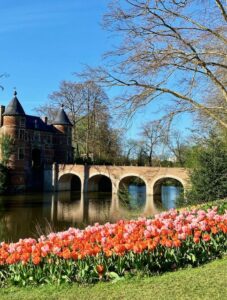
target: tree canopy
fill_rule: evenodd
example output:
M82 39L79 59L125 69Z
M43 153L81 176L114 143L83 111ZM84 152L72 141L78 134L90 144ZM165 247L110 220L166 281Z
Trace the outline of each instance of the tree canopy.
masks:
M227 13L224 1L218 0L126 0L122 1L111 1L108 12L104 15L104 26L117 35L115 48L106 55L106 65L95 69L88 68L100 82L106 85L126 87L117 99L132 113L137 109L156 99L167 99L169 104L167 116L171 120L176 115L183 112L198 112L215 122L222 128L227 129L227 100L226 80L227 21Z
M190 176L191 186L190 190L186 193L186 197L189 202L198 202L213 201L217 199L221 199L227 197L227 149L225 141L221 138L214 132L211 132L209 138L203 143L198 152L198 149L195 149L194 165Z
M68 114L73 125L73 145L75 149L75 159L81 162L83 161L80 159L88 159L96 162L103 163L112 162L119 154L120 149L118 131L111 126L111 117L108 105L108 97L102 88L92 81L77 82L67 81L62 81L58 90L53 92L49 97L51 101L49 104L43 105L35 109L42 115L48 115L50 122L55 118L56 113L61 105L64 104L64 108Z

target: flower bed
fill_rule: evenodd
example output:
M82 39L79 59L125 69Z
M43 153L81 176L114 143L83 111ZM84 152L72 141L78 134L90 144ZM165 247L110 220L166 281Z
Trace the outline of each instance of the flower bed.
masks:
M47 236L42 236L37 240L31 238L20 240L16 243L9 244L2 242L0 248L0 268L2 282L9 280L15 284L25 285L29 283L33 284L53 282L94 282L100 280L108 280L115 277L122 276L127 273L132 274L139 272L146 274L158 273L168 270L173 270L188 265L195 266L222 255L227 252L227 211L222 215L217 214L217 207L206 212L202 210L184 211L179 212L172 210L159 214L153 219L140 218L136 220L127 221L121 220L115 224L107 223L103 225L96 224L83 230L71 228L63 232L51 233Z

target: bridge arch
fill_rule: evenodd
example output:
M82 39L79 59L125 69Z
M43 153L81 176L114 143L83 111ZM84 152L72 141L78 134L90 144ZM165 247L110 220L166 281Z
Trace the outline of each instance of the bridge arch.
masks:
M82 187L82 192L88 192L88 181L90 185L93 180L97 181L101 177L91 179L92 177L101 175L107 177L111 180L112 186L112 193L117 194L119 188L119 184L123 178L130 176L134 176L140 178L145 182L146 186L146 195L153 195L153 188L156 182L157 181L163 178L172 178L178 180L183 186L185 191L190 185L189 177L189 173L187 169L181 168L161 168L146 167L124 166L90 166L86 169L83 165L57 164L52 165L52 181L47 177L46 183L46 187L49 191L53 188L55 190L67 190L71 189L70 176L68 176L68 181L65 179L60 177L69 173L77 176L80 178ZM67 182L68 182L68 187L65 186ZM45 173L48 175L48 171ZM59 180L60 184L58 186Z
M107 174L101 173L96 173L98 174L93 174L89 177L88 181L87 190L89 192L108 192L112 193L113 189L113 179L109 176Z
M140 180L142 184L143 182L146 188L146 191L148 186L147 180L144 177L139 174L133 173L129 173L131 174L126 174L120 177L119 180L117 190L118 193L120 189L121 189L124 184L127 185L131 182L132 179L136 179L136 178Z
M142 209L144 206L146 202L147 184L146 180L141 176L137 174L126 174L120 178L118 186L118 195L121 206L122 205L121 209L126 207L127 206L128 209Z
M179 182L180 182L184 189L186 189L187 185L186 181L183 179L177 176L170 174L165 175L155 176L151 183L152 190L153 188L154 190L154 186L157 182L158 181L160 180L173 179Z
M160 176L155 178L152 183L152 187L153 195L154 199L161 200L162 200L162 196L161 198L162 192L162 186L167 184L171 186L171 182L174 186L179 186L182 190L184 192L186 188L186 182L180 178L176 176L168 175L164 175L166 176Z
M82 190L82 181L79 175L78 175L74 173L67 173L60 175L58 181L58 190L61 191L71 191L69 190L81 192Z

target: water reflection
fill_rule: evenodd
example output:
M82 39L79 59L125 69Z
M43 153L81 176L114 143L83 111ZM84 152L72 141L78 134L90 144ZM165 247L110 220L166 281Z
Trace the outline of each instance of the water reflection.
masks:
M129 202L130 208L134 209L143 208L145 206L146 200L146 186L144 185L140 186L134 185L130 185L128 189L130 196L131 201Z
M137 186L133 185L129 187L129 196L128 200L119 200L118 196L110 193L94 193L81 194L77 192L67 192L36 194L30 194L3 196L0 197L0 241L16 241L20 238L31 237L37 237L52 231L64 230L71 226L83 228L89 224L110 222L114 222L122 218L135 218L139 216L151 216L163 209L159 202L154 201L153 196L146 197L144 186ZM176 192L169 192L163 188L163 204L166 209L175 205L173 199L176 195Z
M164 209L170 209L176 207L176 200L179 196L181 192L181 187L177 186L162 186L162 205Z

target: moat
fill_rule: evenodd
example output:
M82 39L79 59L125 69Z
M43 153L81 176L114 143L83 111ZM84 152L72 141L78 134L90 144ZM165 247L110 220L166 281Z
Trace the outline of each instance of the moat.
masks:
M101 224L108 222L115 222L120 219L125 218L136 218L140 216L151 216L158 213L164 209L168 209L175 206L175 201L179 192L179 188L172 186L162 186L162 201L153 198L146 195L144 186L139 186L131 185L129 188L129 197L119 197L110 193L91 193L83 194L76 192L69 192L47 193L38 194L38 193L15 195L0 196L0 241L16 241L21 238L32 237L36 238L43 234L47 234L52 231L59 231L67 229L69 227L75 227L84 228L88 225L97 222Z

